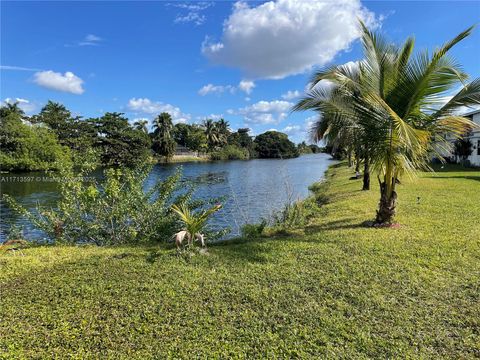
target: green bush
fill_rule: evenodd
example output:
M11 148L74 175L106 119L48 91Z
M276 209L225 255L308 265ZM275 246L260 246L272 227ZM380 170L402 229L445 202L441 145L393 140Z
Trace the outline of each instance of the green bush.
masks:
M13 198L4 194L4 199L12 209L25 216L53 242L76 243L91 243L99 245L109 245L127 243L134 243L167 240L179 227L178 221L170 209L172 204L190 201L192 190L178 192L179 187L180 171L163 181L159 181L148 190L144 191L144 183L152 167L147 166L139 169L109 169L104 172L104 179L100 183L88 181L87 172L83 171L79 174L74 174L71 168L62 169L59 174L59 187L60 199L55 209L38 208L36 212L30 212L15 202Z
M242 148L235 145L227 145L219 150L215 151L210 154L210 158L213 160L244 160L249 159L249 153L248 149Z
M59 163L66 162L70 162L70 149L64 146L60 145L55 134L50 130L44 127L27 125L22 122L20 115L12 113L2 115L0 130L0 161L2 170L13 171L28 171L48 169L54 169L58 167Z
M254 224L244 224L241 228L241 234L242 238L247 239L257 238L261 236L264 230L267 225L267 222L264 218L260 223Z

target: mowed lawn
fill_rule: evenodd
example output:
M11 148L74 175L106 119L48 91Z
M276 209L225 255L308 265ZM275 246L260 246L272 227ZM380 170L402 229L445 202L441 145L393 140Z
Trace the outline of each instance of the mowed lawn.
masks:
M331 198L310 225L292 234L210 247L208 256L196 255L187 260L178 256L172 247L132 247L110 248L84 247L41 247L24 250L24 255L0 254L0 358L108 358L117 359L182 358L186 359L251 358L471 358L480 357L480 171L466 171L460 167L422 175L416 180L404 180L399 187L398 229L375 229L362 226L362 222L373 219L378 199L378 185L372 177L372 191L360 192L361 180L349 180L352 171L341 165L329 169L327 190Z

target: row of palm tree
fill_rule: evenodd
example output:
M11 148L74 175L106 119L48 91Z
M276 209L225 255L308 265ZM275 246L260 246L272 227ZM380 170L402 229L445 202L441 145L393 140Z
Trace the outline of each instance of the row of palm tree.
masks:
M327 143L335 147L341 147L354 154L358 165L361 160L364 164L364 190L369 188L370 170L377 175L380 189L380 198L375 224L391 224L394 219L397 197L396 186L402 176L415 174L418 170L429 169L429 161L433 153L440 159L444 150L451 146L445 138L446 133L459 138L476 125L472 121L456 114L461 107L480 104L480 79L468 80L468 76L449 53L452 47L471 34L472 26L430 54L426 51L414 54L414 38L409 38L400 46L390 43L380 33L371 31L360 22L364 59L355 66L340 65L317 71L313 76L309 92L295 105L294 110L314 110L320 115L312 128L312 136L314 140L324 139ZM460 86L462 88L451 96L453 91ZM328 88L321 85L330 82Z
M171 115L165 112L157 116L153 121L153 148L157 153L168 157L173 155L176 146L174 138L174 126ZM227 144L227 140L230 133L229 122L223 119L216 121L207 118L202 124L206 137L208 148L212 150ZM135 128L148 134L148 120L138 120L133 124Z

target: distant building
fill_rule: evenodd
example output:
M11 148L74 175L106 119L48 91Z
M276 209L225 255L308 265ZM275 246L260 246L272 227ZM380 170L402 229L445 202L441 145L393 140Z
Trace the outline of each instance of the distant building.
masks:
M465 139L469 139L473 145L472 148L473 152L467 159L471 165L480 166L480 109L478 109L464 114L461 116L468 118L477 124L479 127L471 131L466 135ZM451 136L447 136L447 140L452 144L452 153L444 153L443 157L452 162L459 162L461 158L459 158L453 154L453 144L456 140Z

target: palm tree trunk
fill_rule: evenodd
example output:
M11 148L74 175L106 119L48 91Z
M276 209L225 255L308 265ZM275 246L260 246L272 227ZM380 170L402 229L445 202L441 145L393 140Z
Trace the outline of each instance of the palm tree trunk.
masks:
M368 155L366 155L364 161L364 165L363 182L363 186L362 190L370 190L370 179L369 160Z
M352 167L352 154L350 150L348 152L348 166L351 167Z
M376 218L375 223L381 225L392 224L395 215L396 209L396 203L397 195L395 191L396 178L393 174L392 167L387 165L387 169L384 181L380 183L381 199L380 197L379 207Z

